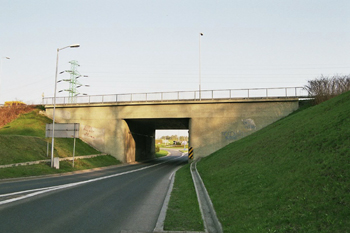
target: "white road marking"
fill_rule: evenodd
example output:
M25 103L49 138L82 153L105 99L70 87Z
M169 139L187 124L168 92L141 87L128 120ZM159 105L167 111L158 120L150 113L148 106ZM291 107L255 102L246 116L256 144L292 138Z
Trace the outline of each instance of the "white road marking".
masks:
M79 185L93 182L110 178L128 174L131 173L143 170L163 164L169 162L169 161L159 163L134 170L129 171L111 175L92 179L89 180L72 183L61 185L42 188L28 190L0 195L0 197L4 197L22 194L27 193L31 193L26 195L9 199L8 200L0 201L0 206L4 204L10 203L13 202L32 197L48 192L75 186ZM178 159L182 157L176 157L173 159Z

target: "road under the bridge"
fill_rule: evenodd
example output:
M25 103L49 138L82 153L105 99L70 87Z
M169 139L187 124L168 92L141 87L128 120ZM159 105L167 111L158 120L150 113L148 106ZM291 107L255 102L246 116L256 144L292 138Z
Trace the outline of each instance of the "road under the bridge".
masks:
M135 148L135 151L131 151L128 153L135 153L135 161L141 161L154 158L155 150L155 131L161 129L189 129L190 118L166 118L164 119L124 119L129 126L130 132L126 141L127 145L126 148Z

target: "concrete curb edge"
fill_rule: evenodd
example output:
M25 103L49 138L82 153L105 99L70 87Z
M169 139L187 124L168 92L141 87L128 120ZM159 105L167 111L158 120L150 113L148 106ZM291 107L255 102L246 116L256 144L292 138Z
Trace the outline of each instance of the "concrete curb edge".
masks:
M171 179L166 196L164 200L163 205L158 218L156 226L153 232L164 232L164 222L166 217L166 213L168 208L168 206L170 199L171 193L174 185L175 175L176 171L181 167L179 167L172 173L171 178Z
M197 162L201 159L194 161L191 165L191 169L190 167L192 178L194 183L201 212L204 223L205 229L206 232L215 233L221 233L223 232L221 223L220 223L218 219L213 205L211 201L210 197L200 176L200 175L197 170L196 166Z

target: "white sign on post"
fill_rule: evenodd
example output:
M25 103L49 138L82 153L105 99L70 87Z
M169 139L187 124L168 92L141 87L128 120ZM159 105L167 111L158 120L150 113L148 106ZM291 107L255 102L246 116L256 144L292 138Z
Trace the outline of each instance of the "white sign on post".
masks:
M79 130L80 124L78 123L55 123L55 129L53 134L53 124L46 124L46 138L52 138L54 133L54 138L74 138L73 155L73 168L74 166L74 160L75 152L76 138L79 138ZM59 170L59 160L57 157L56 163L54 167Z
M79 130L80 124L78 123L55 123L54 137L57 138L79 138ZM51 138L53 133L52 126L52 124L46 124L46 136L47 138Z

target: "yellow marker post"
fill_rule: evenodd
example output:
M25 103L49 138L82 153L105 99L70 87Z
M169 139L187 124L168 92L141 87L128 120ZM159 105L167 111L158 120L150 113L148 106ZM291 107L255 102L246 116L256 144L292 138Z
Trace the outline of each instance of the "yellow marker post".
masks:
M188 158L192 160L193 160L194 152L193 151L193 147L189 147Z

